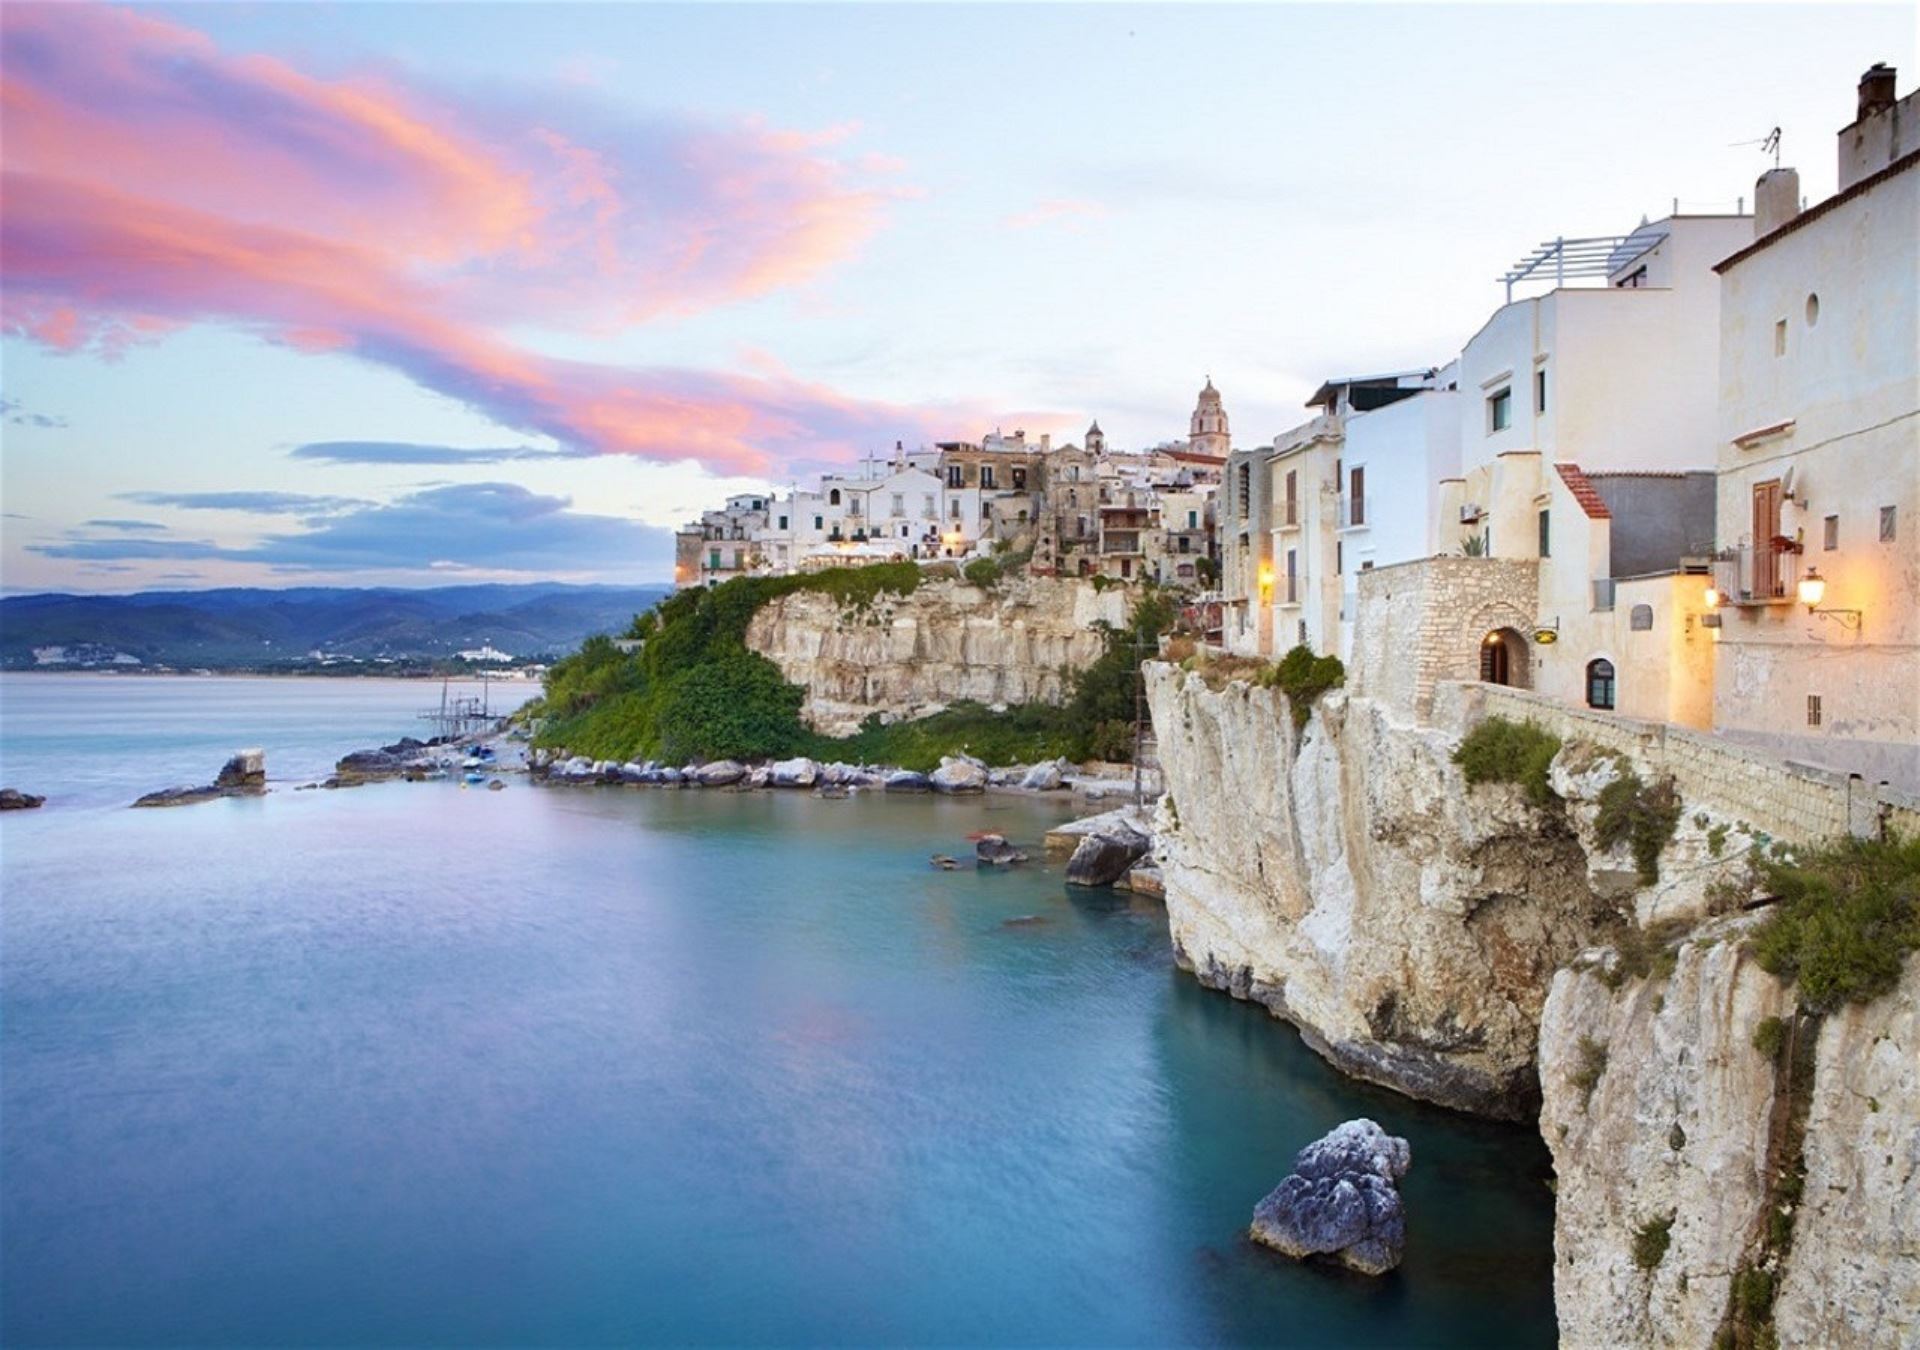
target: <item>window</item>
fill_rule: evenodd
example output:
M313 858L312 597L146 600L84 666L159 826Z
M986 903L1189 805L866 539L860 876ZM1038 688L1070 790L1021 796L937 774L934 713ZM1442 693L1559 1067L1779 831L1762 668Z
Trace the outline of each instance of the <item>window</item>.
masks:
M710 550L709 561L709 566L710 570L719 570L721 567L721 551L717 548Z
M922 514L925 519L935 519L937 514L935 498L932 493L923 494L923 507Z
M1026 489L1027 470L1021 466L1015 466L1010 469L1012 486L1015 491Z
M1630 631L1651 631L1654 625L1654 612L1652 606L1648 604L1635 604L1630 611Z
M1189 510L1187 514L1187 529L1198 529L1198 510Z
M778 529L784 531L788 529L788 524L789 518L784 515L778 517Z
M1615 671L1611 662L1603 658L1590 661L1586 667L1587 683L1587 701L1589 706L1597 709L1612 710L1615 706Z
M848 509L847 514L851 517L859 517L861 514L861 502L859 497L855 496L850 496L848 500Z
M961 503L959 499L952 499L950 502L950 517L957 522L961 517Z
M1511 387L1501 389L1488 398L1488 434L1494 434L1508 429L1511 423Z
M1344 569L1343 562L1343 543L1340 541L1336 541L1336 548L1335 569L1336 575L1343 574Z
M1820 307L1819 296L1815 293L1809 293L1805 305L1805 315L1807 327L1811 328L1817 325Z
M1822 699L1820 695L1808 694L1806 704L1806 710L1807 725L1811 727L1818 727L1822 725L1823 712L1822 707Z
M1543 367L1536 370L1534 376L1535 410L1536 414L1544 414L1547 407L1547 373Z
M947 466L947 485L952 488L958 488L963 485L964 473L964 467L958 463Z
M895 519L904 515L904 493L891 493L891 514Z
M1891 505L1880 508L1879 531L1879 542L1895 542L1897 533L1897 507Z
M1551 556L1550 549L1550 510L1541 510L1538 514L1538 553L1541 558L1547 558Z
M816 515L814 518L813 528L818 531L824 527L822 516Z
M1823 551L1832 551L1838 548L1839 520L1838 515L1829 515L1824 518L1823 537Z
M991 489L995 487L995 478L993 466L989 465L982 465L980 471L980 484L983 489Z
M1349 476L1350 488L1350 507L1349 524L1356 526L1363 525L1365 521L1365 491L1364 466L1351 468Z
M1785 355L1787 343L1787 322L1784 318L1776 322L1774 330L1774 353L1777 358Z
M829 494L829 505L837 506L841 505L842 499L841 491L838 489L832 489Z
M1178 538L1178 553L1191 553L1191 539L1185 535L1180 535Z
M1286 597L1289 604L1297 603L1298 598L1297 551L1291 549L1286 552Z
M1238 466L1236 489L1235 493L1239 517L1244 521L1248 518L1251 476L1251 467L1249 463L1244 462Z
M1284 524L1289 525L1297 524L1297 471L1289 469L1285 475L1285 507Z

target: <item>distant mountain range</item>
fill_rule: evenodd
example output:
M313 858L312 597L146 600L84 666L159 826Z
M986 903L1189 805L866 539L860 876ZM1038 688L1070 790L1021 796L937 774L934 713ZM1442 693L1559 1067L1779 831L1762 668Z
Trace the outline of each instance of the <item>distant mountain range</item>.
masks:
M488 647L526 661L566 653L592 634L623 632L634 616L668 593L668 587L542 585L471 585L429 589L253 588L139 593L121 596L38 594L0 599L0 665L8 669L91 666L250 669L313 665L317 660L345 658L413 663L454 660L460 652Z

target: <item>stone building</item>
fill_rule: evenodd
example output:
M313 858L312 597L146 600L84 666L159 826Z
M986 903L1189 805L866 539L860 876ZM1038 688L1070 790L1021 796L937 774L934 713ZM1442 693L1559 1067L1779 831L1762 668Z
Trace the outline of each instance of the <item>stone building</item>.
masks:
M1759 180L1753 240L1719 262L1718 544L1713 581L1718 637L1712 720L1720 735L1920 792L1920 337L1920 113L1914 93L1896 100L1893 69L1875 65L1859 83L1856 120L1838 133L1838 192L1803 213L1796 172L1779 168Z
M1189 447L1195 451L1218 458L1224 458L1231 450L1228 417L1223 406L1221 396L1212 384L1209 376L1200 394L1190 420Z

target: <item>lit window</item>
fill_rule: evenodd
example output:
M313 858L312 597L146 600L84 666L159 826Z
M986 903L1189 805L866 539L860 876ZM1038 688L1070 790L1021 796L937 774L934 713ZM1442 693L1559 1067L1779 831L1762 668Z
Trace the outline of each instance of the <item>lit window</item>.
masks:
M1610 710L1615 707L1615 672L1612 663L1605 659L1597 659L1588 663L1586 670L1587 678L1587 702L1591 708Z
M1823 546L1824 551L1832 551L1838 548L1839 518L1836 514L1824 517Z
M1511 423L1511 388L1503 388L1487 399L1489 434L1497 433L1508 429Z

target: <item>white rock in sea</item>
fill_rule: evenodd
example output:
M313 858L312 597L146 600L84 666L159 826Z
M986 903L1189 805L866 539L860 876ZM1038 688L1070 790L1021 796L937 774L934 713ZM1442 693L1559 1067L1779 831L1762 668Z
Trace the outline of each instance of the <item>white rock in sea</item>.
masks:
M788 788L812 788L819 777L819 769L814 761L806 757L797 757L772 763L767 770L767 782L770 786Z
M987 783L987 770L976 761L957 757L943 757L939 767L928 777L929 785L937 792L952 794L983 791Z

